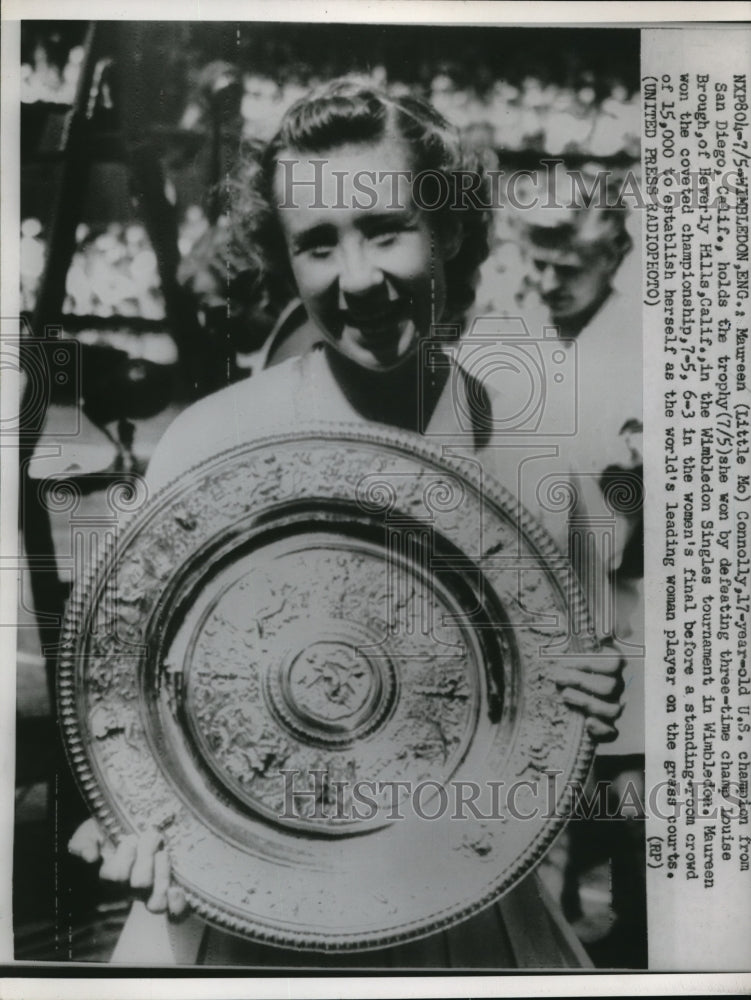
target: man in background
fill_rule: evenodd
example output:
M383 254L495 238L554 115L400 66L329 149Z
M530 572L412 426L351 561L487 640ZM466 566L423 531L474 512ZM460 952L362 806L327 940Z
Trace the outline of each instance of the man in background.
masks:
M623 207L588 207L575 205L560 209L543 205L530 214L520 215L522 257L527 265L526 283L548 312L550 322L559 328L561 338L576 338L587 326L601 327L623 305L623 293L614 291L614 279L625 257L633 245L627 226L627 209Z
M644 812L635 803L644 801L644 739L643 644L644 640L642 478L642 358L640 280L637 269L629 282L632 240L628 230L629 214L625 207L586 205L580 200L564 208L542 206L519 214L520 250L526 271L519 312L534 338L546 327L556 327L560 347L576 353L577 387L577 429L573 445L578 471L596 480L613 520L613 550L605 570L611 582L613 639L627 658L625 704L618 740L599 750L593 776L606 790L609 821L576 821L570 825L570 852L562 896L564 911L586 942L587 934L578 887L582 873L597 859L610 859L614 923L607 937L589 945L591 953L606 962L610 950L630 957L629 965L646 965Z

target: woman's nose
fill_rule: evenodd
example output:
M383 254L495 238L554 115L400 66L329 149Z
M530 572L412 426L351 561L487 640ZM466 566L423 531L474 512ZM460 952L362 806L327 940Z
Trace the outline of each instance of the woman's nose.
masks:
M342 248L340 260L339 281L340 293L344 295L361 296L381 286L384 281L384 274L376 265L366 247L360 244Z

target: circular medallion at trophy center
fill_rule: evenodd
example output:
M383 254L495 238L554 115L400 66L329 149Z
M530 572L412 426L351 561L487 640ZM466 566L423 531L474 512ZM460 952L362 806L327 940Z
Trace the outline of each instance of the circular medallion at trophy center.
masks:
M359 718L372 702L377 680L371 664L357 655L357 650L343 642L319 640L298 653L292 662L285 678L285 693L288 703L294 712L319 724L325 730Z
M297 641L293 641L276 661L278 665L267 673L267 694L270 706L284 727L296 736L324 746L346 745L374 731L387 717L396 697L396 680L393 665L375 637L353 623L333 620L318 625Z

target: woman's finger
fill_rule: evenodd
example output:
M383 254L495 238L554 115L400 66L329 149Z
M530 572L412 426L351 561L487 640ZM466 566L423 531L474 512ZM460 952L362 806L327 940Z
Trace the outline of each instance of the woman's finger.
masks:
M622 672L626 664L625 658L616 652L611 653L600 653L589 655L580 655L578 659L577 667L583 671L595 674L602 674L614 676Z
M154 856L153 865L154 870L153 889L150 897L146 905L149 911L158 913L167 911L170 870L169 858L165 850L159 849Z
M597 717L607 722L613 722L622 714L623 706L620 702L604 700L572 687L565 687L561 694L562 700L568 705L585 711L588 715Z
M129 882L136 855L137 839L135 835L127 835L122 837L116 848L111 852L104 849L102 853L104 858L100 872L100 879L116 882Z
M595 695L600 698L612 700L617 698L622 690L622 685L617 677L586 672L575 668L563 667L556 670L553 677L559 688L572 688Z
M618 735L618 731L615 726L591 715L586 721L585 725L588 732L591 737L598 742L612 742Z
M182 916L187 909L187 901L184 890L180 886L170 885L167 891L167 903L169 914L173 917L178 918Z
M151 889L154 883L154 859L162 841L161 833L151 829L138 838L135 859L130 878L131 887L135 889Z
M78 827L68 843L68 851L73 855L80 858L86 862L91 863L98 861L102 856L101 849L106 840L105 836L95 819L90 818Z

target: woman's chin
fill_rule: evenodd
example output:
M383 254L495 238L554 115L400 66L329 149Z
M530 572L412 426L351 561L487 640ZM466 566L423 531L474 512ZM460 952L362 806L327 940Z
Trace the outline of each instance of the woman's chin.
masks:
M370 336L355 328L346 328L335 345L338 351L363 368L374 371L385 372L399 367L415 354L419 338L414 324L411 319L401 324L399 331Z

